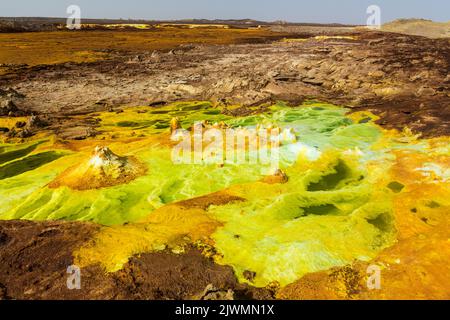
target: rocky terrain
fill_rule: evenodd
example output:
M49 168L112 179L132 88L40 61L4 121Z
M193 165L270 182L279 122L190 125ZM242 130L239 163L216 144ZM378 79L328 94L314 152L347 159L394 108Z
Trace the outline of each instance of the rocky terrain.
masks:
M81 269L82 285L80 290L67 290L67 267L73 264L72 251L91 237L99 229L95 224L54 222L42 223L14 221L0 223L0 299L43 299L47 300L60 299L132 299L161 300L202 299L272 299L274 293L267 289L259 289L238 283L231 267L219 266L209 259L202 256L199 250L194 248L187 250L187 253L181 256L168 252L144 254L131 260L124 269L116 273L107 274L97 266Z
M366 31L345 27L316 30L277 26L267 35L242 37L230 43L183 43L172 48L152 49L107 47L93 50L100 56L88 61L71 61L35 65L0 61L0 116L15 121L14 127L0 127L0 134L4 140L25 139L44 131L54 132L63 141L82 140L96 135L99 123L92 116L83 116L93 112L107 111L119 113L128 106L160 106L176 101L204 100L213 102L222 113L229 115L251 114L250 107L260 106L262 110L273 102L284 101L293 106L311 99L348 107L355 111L370 111L380 117L377 123L386 128L409 129L423 137L449 136L450 132L450 38L433 39L420 36L386 32ZM238 283L231 267L217 265L194 246L181 256L168 251L142 254L134 257L118 272L106 274L98 265L82 268L83 286L81 290L66 290L67 266L73 263L72 252L101 228L95 224L80 222L50 222L0 221L0 299L211 299L216 298L255 299L271 299L276 297L276 288L258 288ZM314 274L282 292L281 298L302 298L295 286L307 289ZM354 272L344 268L336 272L351 289ZM320 281L326 282L323 275L316 275ZM308 292L307 297L314 297L315 292Z
M380 124L401 129L406 126L426 136L449 134L449 76L450 52L449 39L433 39L389 33L363 32L334 38L330 36L294 35L290 38L260 44L208 45L186 45L167 52L113 52L110 59L87 63L72 63L32 67L8 66L7 71L0 77L2 114L8 114L14 106L20 109L15 114L26 112L51 115L53 129L63 122L67 130L66 116L132 105L157 105L179 100L209 100L216 101L224 106L238 104L245 106L262 104L272 101L281 100L296 103L306 98L312 98L352 107L356 110L369 110L381 115Z

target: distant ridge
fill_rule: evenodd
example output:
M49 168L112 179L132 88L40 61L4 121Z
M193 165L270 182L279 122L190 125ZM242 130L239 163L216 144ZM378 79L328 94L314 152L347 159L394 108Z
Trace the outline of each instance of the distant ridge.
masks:
M96 24L100 25L121 24L127 25L134 24L146 24L150 25L165 24L177 24L181 25L185 24L208 25L227 25L231 27L246 27L269 26L279 25L286 26L312 26L335 27L353 27L353 25L349 25L333 23L328 24L312 23L298 23L282 21L275 21L271 22L248 19L216 19L212 20L204 19L161 20L124 19L82 19L82 24ZM65 24L67 18L55 17L0 17L0 31L5 32L45 31L49 31L58 29L58 26Z

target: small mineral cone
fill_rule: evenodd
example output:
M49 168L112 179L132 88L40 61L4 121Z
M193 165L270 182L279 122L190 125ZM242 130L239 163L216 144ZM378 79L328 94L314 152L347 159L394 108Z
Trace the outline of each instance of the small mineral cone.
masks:
M92 157L85 162L70 168L65 171L51 183L49 185L50 188L57 188L62 186L66 186L76 190L85 190L102 188L127 183L144 174L146 170L143 165L138 162L134 157L122 157L115 154L107 147L97 146L94 151Z
M171 119L170 124L171 133L175 132L176 130L181 129L181 125L178 117L175 117Z

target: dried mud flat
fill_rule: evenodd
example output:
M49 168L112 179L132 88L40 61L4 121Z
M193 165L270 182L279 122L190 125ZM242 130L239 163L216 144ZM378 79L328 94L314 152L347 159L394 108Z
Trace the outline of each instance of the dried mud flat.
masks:
M271 103L280 100L295 105L309 98L349 107L356 111L367 110L381 117L378 122L382 127L402 130L407 127L425 137L449 136L450 132L450 40L387 33L352 30L331 30L320 34L304 32L265 32L251 36L240 36L224 44L219 42L171 44L164 48L147 48L138 44L124 48L87 48L87 61L68 61L61 63L23 65L15 61L7 61L0 66L0 116L17 117L35 115L33 122L3 134L12 138L25 138L43 131L54 131L62 140L79 140L95 135L98 123L86 114L102 111L118 112L128 106L157 106L176 101L204 100L213 101L224 114L240 115L252 112L248 107L261 106L261 111ZM237 299L308 298L372 298L361 287L361 266L356 265L311 275L280 291L276 288L260 289L238 283L232 268L216 264L194 248L188 248L184 254L177 255L170 252L148 253L132 258L121 271L107 274L97 265L82 269L83 285L82 290L66 290L67 266L73 263L72 253L98 231L99 225L79 222L46 222L0 221L0 299L202 299L233 298ZM343 287L341 294L329 287ZM318 293L314 286L322 286Z

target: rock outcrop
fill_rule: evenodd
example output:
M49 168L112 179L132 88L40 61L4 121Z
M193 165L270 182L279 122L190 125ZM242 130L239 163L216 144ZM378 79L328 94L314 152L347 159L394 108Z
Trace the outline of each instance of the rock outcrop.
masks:
M70 168L64 172L48 185L52 188L57 188L62 186L66 186L76 190L87 190L108 187L120 184L127 183L144 174L146 170L138 160L133 157L122 157L115 154L107 147L103 147L97 146L92 155L88 160L74 167Z

